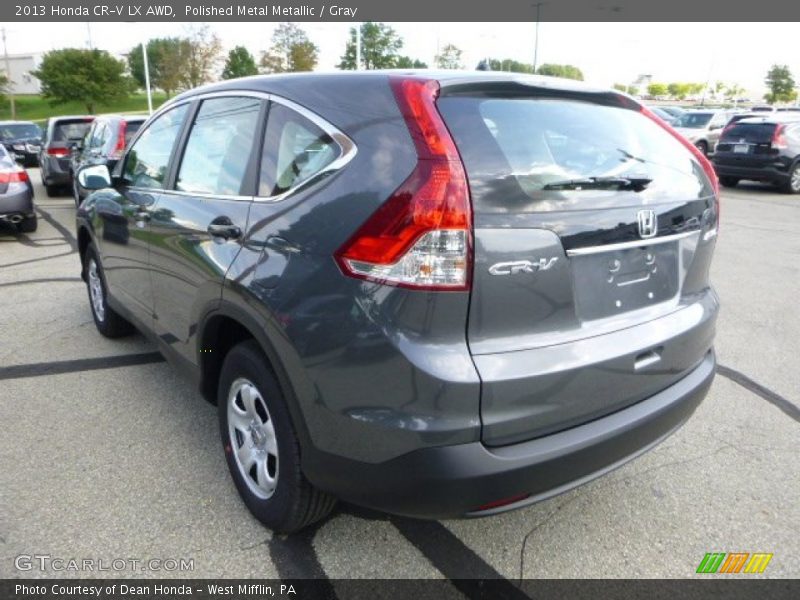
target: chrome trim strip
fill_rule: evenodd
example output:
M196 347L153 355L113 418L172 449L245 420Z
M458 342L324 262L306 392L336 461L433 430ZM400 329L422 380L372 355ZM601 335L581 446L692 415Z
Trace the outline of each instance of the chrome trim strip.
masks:
M627 242L582 248L571 249L566 252L568 257L596 254L600 253L639 247L643 247L672 242L678 240L687 238L695 235L699 235L701 231L691 231L667 236Z

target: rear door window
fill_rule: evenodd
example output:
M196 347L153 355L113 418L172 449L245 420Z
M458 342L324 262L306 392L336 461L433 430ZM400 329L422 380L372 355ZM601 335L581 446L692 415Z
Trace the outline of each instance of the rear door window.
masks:
M204 100L196 116L186 145L176 183L176 190L194 193L224 195L240 195L245 179L245 175L251 155L262 103L260 99L247 97L223 97Z

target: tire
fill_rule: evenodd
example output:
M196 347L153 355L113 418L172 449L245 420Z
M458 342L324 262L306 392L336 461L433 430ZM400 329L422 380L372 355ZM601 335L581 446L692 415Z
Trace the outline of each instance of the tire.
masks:
M790 171L789 177L785 183L781 186L781 190L785 193L790 194L800 194L800 161L794 165Z
M735 177L720 177L719 180L720 184L724 187L733 188L737 186L740 180Z
M24 218L17 226L19 231L23 233L32 233L37 230L38 224L37 215L32 215L34 216Z
M708 155L708 144L704 141L698 141L695 145L695 146L703 155L707 157Z
M221 437L227 463L238 492L252 514L267 527L277 533L293 533L327 516L335 506L336 498L314 488L302 473L300 466L300 447L283 394L277 380L257 343L251 340L237 345L228 352L222 366L218 391L218 412Z
M86 272L86 281L90 307L97 330L104 336L108 338L117 338L131 334L135 329L133 325L107 305L107 288L102 267L94 247L90 245L85 253L84 268Z
M45 184L45 189L48 197L56 197L60 195L61 190L60 186L57 185Z

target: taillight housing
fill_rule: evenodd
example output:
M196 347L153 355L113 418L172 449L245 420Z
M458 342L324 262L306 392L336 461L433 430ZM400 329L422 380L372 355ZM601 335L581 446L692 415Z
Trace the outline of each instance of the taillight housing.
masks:
M111 153L110 156L111 159L119 159L123 156L125 148L125 137L127 126L126 121L122 120L119 125L116 143L115 147Z
M29 181L28 175L26 171L22 169L18 170L0 171L0 184L19 183L23 183Z
M778 124L775 129L771 142L771 147L774 149L784 149L788 148L788 143L784 134L786 126L783 124Z
M469 290L472 258L472 214L465 171L454 143L435 105L440 89L436 81L417 78L391 77L390 84L416 148L418 160L413 172L334 255L344 274L384 284L416 289L443 291Z
M720 207L719 194L719 181L713 166L706 156L693 144L681 135L646 107L642 106L640 109L641 113L649 118L665 130L683 145L686 149L690 151L695 158L699 163L710 181L715 201L715 210L717 218L717 224L719 223Z
M47 150L47 154L52 156L61 157L69 155L69 149L61 147L49 147Z

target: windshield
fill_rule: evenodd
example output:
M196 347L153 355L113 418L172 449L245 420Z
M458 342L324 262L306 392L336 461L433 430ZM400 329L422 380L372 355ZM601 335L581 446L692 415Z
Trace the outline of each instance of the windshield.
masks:
M701 129L707 126L713 116L713 113L687 113L682 115L677 123L677 127L697 129Z
M19 123L21 124L10 124L0 125L0 139L16 139L40 137L41 131L37 125L31 123L29 124Z

